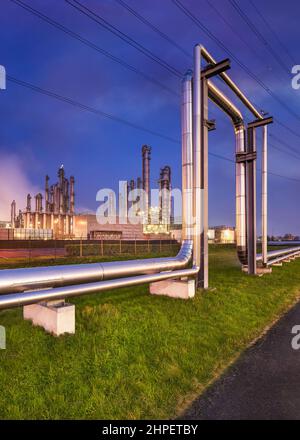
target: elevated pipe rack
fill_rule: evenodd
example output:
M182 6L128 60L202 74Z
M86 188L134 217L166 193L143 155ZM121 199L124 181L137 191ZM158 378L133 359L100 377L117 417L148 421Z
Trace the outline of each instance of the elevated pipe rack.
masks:
M207 243L208 215L208 134L210 127L208 119L208 97L231 118L234 127L236 140L236 207L237 251L242 263L248 262L248 273L256 273L256 261L262 261L267 265L300 253L300 248L272 251L267 254L264 241L263 256L256 255L255 180L255 129L259 126L264 126L264 146L266 150L266 124L272 122L270 118L265 119L230 78L225 71L229 69L229 59L217 63L204 47L196 45L194 49L194 72L189 71L183 80L182 95L182 136L183 236L184 240L180 251L176 257L136 260L71 266L5 270L0 272L0 293L7 293L0 297L0 305L1 309L93 293L116 288L171 279L186 278L194 278L196 287L208 287L208 247ZM217 74L257 119L247 127L248 136L246 144L244 120L241 113L233 104L209 79ZM202 58L209 64L202 70L201 62ZM186 268L193 257L193 268ZM266 240L266 226L263 235ZM266 222L266 209L264 212Z

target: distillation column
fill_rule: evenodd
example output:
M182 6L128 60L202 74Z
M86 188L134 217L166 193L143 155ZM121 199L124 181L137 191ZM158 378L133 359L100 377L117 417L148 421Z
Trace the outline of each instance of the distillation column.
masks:
M145 144L142 148L142 169L143 189L145 193L145 215L144 220L146 224L149 223L150 205L151 202L150 197L150 167L151 151L151 147L146 145Z

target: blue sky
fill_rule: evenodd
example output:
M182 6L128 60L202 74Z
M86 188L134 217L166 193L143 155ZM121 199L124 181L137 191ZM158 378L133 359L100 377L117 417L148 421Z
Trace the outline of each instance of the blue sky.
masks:
M5 65L8 75L67 97L171 138L180 140L180 78L110 33L62 0L26 0L22 1L86 39L160 82L175 93L165 90L50 25L8 0L2 0L0 7L0 64ZM24 200L18 208L24 208L27 191L42 189L46 172L54 181L58 166L63 163L68 175L73 174L76 179L76 207L97 210L96 194L99 189L105 187L117 189L118 180L135 178L141 175L141 146L146 143L152 146L151 176L152 186L156 186L160 167L169 164L172 169L173 186L181 186L181 151L180 144L88 112L29 90L9 81L6 91L0 93L0 199L6 207L8 198L17 191L17 201ZM300 234L300 92L291 88L291 69L294 64L300 64L299 29L300 3L295 0L280 1L268 0L237 1L238 5L267 41L267 47L242 19L229 0L180 0L208 29L282 101L282 105L268 93L232 59L230 75L256 105L296 132L298 137L276 122L270 129L270 144L287 152L269 147L269 171L291 178L287 179L269 174L269 233L289 232ZM164 60L182 74L192 65L191 57L194 43L201 42L219 60L228 57L227 53L190 20L171 0L123 0L132 8L171 38L191 56L184 53L164 39L127 11L115 0L78 0L83 4ZM209 160L209 216L211 225L224 224L235 225L234 180L234 164L211 156ZM210 134L209 147L211 152L234 159L234 138L231 123L211 104L211 116L217 120L217 131ZM258 226L260 211L260 179L258 175ZM252 116L238 104L249 122ZM264 20L273 28L271 32ZM258 151L261 146L258 134ZM228 90L228 95L237 102Z

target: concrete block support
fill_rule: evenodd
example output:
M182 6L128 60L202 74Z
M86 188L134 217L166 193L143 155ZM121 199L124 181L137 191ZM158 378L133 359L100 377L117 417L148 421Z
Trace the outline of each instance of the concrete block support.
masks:
M71 334L75 334L75 305L69 304L62 300L58 301L54 301L24 306L23 311L23 317L27 320L31 320L34 325L43 327L47 332L57 336L67 333Z
M150 284L150 292L151 294L168 296L173 298L188 299L195 297L195 282L194 278L189 280L166 280L157 282Z

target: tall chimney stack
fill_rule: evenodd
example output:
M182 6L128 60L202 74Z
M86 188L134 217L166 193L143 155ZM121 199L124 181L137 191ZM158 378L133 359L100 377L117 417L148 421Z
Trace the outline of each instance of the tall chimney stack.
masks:
M16 214L16 202L14 199L13 202L11 204L11 227L14 228L15 228Z
M166 167L161 168L160 173L159 188L160 186L160 214L161 220L163 224L170 224L171 210L171 168L168 166L164 166Z
M143 145L142 150L142 179L143 188L146 194L146 204L145 208L146 210L145 217L146 221L149 221L150 202L150 167L151 151L151 147L147 145Z
M29 193L27 196L27 203L26 210L27 212L31 212L31 196Z
M70 179L70 214L72 214L73 216L75 209L75 195L74 188L75 180L73 176L71 176Z
M50 211L49 206L49 177L50 176L46 175L45 180L45 211L48 213Z

